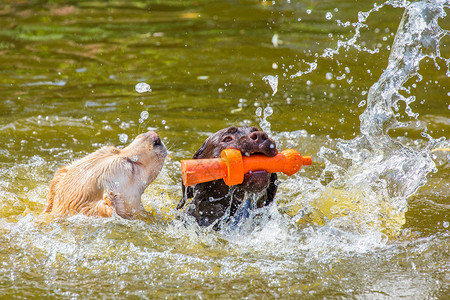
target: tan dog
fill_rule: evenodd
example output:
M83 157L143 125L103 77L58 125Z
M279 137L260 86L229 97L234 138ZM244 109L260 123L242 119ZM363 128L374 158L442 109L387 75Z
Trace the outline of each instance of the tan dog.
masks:
M57 171L50 184L50 189L46 207L44 212L59 217L65 217L80 214L91 216L110 217L114 211L123 218L131 219L147 213L141 202L141 196L146 188L158 175L163 165L167 152L157 133L150 131L136 137L134 141L124 149L118 149L112 146L105 146L91 154L64 167Z

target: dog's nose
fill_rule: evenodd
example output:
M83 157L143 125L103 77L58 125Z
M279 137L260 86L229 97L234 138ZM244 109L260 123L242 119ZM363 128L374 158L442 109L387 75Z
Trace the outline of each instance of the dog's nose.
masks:
M161 143L162 143L160 138L158 134L157 133L153 131L150 131L145 134L151 141L152 141L154 145L161 145Z
M263 142L268 139L268 135L264 132L260 131L255 131L257 132L252 132L249 136L250 139L254 141L258 144L259 144Z
M154 141L154 145L161 145L161 140L159 136L157 134L156 136L153 141Z

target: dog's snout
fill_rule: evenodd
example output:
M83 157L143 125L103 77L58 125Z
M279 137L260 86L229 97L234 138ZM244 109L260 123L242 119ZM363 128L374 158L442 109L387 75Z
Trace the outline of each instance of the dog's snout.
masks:
M148 131L150 132L145 133L145 137L146 135L148 139L152 141L154 145L160 145L162 144L161 140L159 136L156 132L152 131Z
M260 131L255 131L257 132L252 132L249 136L249 138L257 143L261 143L268 139L268 135L264 132Z
M156 137L153 138L154 145L161 145L161 143L162 143L160 138L157 134Z

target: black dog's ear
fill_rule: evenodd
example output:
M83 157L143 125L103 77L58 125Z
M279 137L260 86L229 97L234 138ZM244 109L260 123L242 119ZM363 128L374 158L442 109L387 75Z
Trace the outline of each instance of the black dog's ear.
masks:
M186 187L182 182L182 198L177 206L177 209L181 209L185 204L187 199L193 198L194 196L194 190L192 186L190 186Z
M209 140L209 137L195 153L193 156L193 159L197 159L198 158L202 155L205 150L207 146L207 144Z
M266 191L267 191L267 197L265 205L266 205L270 204L273 200L277 191L278 186L277 179L278 178L276 173L271 173L269 186L268 187Z

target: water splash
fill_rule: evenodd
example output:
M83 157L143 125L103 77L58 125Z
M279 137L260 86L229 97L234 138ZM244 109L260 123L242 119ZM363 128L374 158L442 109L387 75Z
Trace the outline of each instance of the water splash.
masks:
M262 80L269 84L273 91L272 96L273 96L277 93L278 85L278 76L267 75L262 78Z
M271 134L271 123L266 119L273 114L273 108L268 104L264 110L260 107L257 108L256 113L257 116L260 117L262 116L262 118L259 124L260 128L265 132L269 134Z
M439 45L441 39L448 34L448 31L441 29L438 24L438 19L446 16L443 4L448 3L447 1L422 1L410 5L406 10L397 32L392 48L388 65L378 81L370 88L367 108L361 116L361 133L373 141L387 134L388 130L406 125L397 121L393 108L396 108L399 101L405 102L408 115L419 116L410 112L409 104L416 99L412 96L407 98L400 94L401 89L409 79L416 76L421 80L421 75L418 73L420 61L428 56L436 62L437 59L442 59L449 65L450 59L445 59L440 56ZM437 62L436 67L439 69Z
M339 54L341 47L346 51L353 48L359 51L367 52L371 54L379 53L379 49L370 49L366 47L363 47L357 43L358 39L361 34L361 29L369 27L365 23L370 14L374 12L378 12L382 8L387 5L390 5L395 8L400 7L406 7L410 2L406 0L390 0L378 5L375 3L373 8L371 10L364 12L358 12L358 22L351 23L347 21L348 22L343 22L340 20L336 20L338 26L347 27L354 26L354 34L351 38L344 40L338 40L337 47L333 49L334 48L326 48L321 55L322 58L333 58L335 54Z
M334 178L329 184L317 188L316 193L302 194L296 217L300 224L306 220L325 225L328 219L339 218L333 222L336 226L363 232L373 229L396 235L405 221L405 213L407 209L407 199L428 181L426 175L437 169L431 157L431 149L444 142L446 138L434 139L425 132L421 135L429 139L429 143L424 149L414 150L388 136L390 130L406 126L397 120L398 101L406 103L405 114L417 120L418 114L413 113L409 105L415 100L415 96L405 97L400 93L409 79L416 77L420 79L419 68L420 62L425 58L433 59L438 69L437 59L443 60L448 67L450 59L442 58L439 51L440 40L449 33L438 26L438 20L446 16L444 9L449 7L449 1L420 1L407 6L395 38L387 67L379 79L370 89L367 99L367 107L360 117L361 123L361 134L353 140L338 140L336 151L322 146L318 156L326 163L321 179L332 176ZM372 11L377 11L386 4L394 6L405 5L406 1L387 1L368 12L359 14L359 24L363 23ZM326 51L325 56L338 53L339 47L352 45L362 51L368 49L361 49L355 46L356 39L362 26L358 25L355 36L344 44L340 43L334 51Z
M299 71L295 74L290 76L290 78L300 77L300 76L311 73L312 72L317 69L317 59L313 62L304 62L309 65L309 68L307 70L303 71Z

